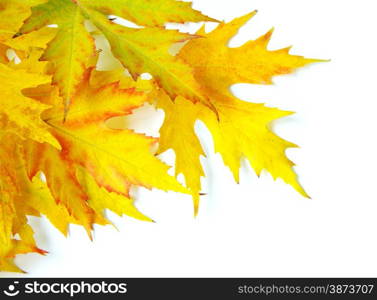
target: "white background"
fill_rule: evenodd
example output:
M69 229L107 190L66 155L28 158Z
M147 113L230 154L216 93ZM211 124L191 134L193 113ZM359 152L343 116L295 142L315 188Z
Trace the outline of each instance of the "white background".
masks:
M227 21L256 9L258 13L231 42L231 46L237 46L264 33L274 25L275 30L270 49L294 45L291 53L316 58L331 59L330 63L317 64L300 70L292 75L276 77L274 86L239 85L233 88L235 94L246 101L265 102L269 106L296 111L297 114L279 121L275 127L276 132L283 137L300 145L301 149L289 150L287 155L299 165L296 169L305 188L313 200L304 199L291 188L280 181L274 182L267 173L258 179L246 162L241 173L241 184L235 184L228 169L223 166L220 156L214 153L212 141L207 131L198 123L198 129L208 157L202 160L208 177L203 182L203 190L209 194L203 198L199 217L193 219L191 199L185 196L157 191L135 191L138 208L157 222L156 224L140 222L130 218L110 215L119 231L110 226L96 228L94 243L88 239L83 229L72 226L70 236L66 239L44 219L31 219L39 246L51 253L45 257L34 254L20 256L15 260L29 274L20 276L119 276L123 277L174 276L247 276L251 277L294 276L377 276L377 205L376 188L377 182L376 137L377 35L376 0L253 0L234 0L228 1L194 0L194 7L215 18ZM162 119L161 114L147 131L155 134ZM163 155L167 162L173 163L174 155ZM152 115L152 110L144 109L144 114ZM19 276L2 272L1 276ZM193 31L197 26L184 26ZM134 124L135 129L141 130L140 124Z

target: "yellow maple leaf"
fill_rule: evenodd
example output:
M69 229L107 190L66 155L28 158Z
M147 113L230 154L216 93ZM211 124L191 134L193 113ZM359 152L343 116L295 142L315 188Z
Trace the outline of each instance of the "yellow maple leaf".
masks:
M185 175L186 183L193 193L196 213L198 208L198 196L201 189L200 184L200 177L204 175L199 158L203 151L194 131L194 124L197 119L203 121L213 135L216 151L222 155L224 162L231 170L236 181L239 181L240 160L245 156L258 175L265 169L275 178L281 178L292 186L304 196L308 196L297 180L297 176L292 168L294 164L286 157L285 152L287 148L296 147L293 143L288 142L275 135L270 129L270 122L292 113L238 100L230 93L230 85L238 83L271 84L271 78L276 75L287 74L302 66L319 61L289 54L289 48L269 51L267 47L272 31L253 41L250 41L238 48L230 48L226 45L242 26L256 13L254 12L226 24L222 23L213 31L207 34L201 29L197 34L204 38L192 40L185 45L178 55L182 59L193 68L195 77L218 112L218 117L200 103L194 105L182 97L173 103L160 91L157 96L157 106L164 109L166 118L161 130L160 153L170 148L176 152L176 158L177 172Z
M42 58L51 61L54 65L54 81L59 87L67 109L83 77L88 59L96 54L93 39L85 27L84 20L89 20L101 31L108 40L114 54L136 79L139 74L149 72L173 99L179 94L193 101L200 101L213 108L210 102L202 93L199 85L194 78L190 67L179 59L169 54L168 49L174 43L192 38L192 36L163 28L165 22L208 21L214 20L192 9L189 3L184 3L173 0L161 0L155 1L137 0L129 1L113 0L109 1L99 0L94 1L76 0L50 0L45 3L33 7L31 16L21 28L21 32L26 33L43 27L49 24L57 24L59 29L55 39L51 42ZM115 24L107 18L112 14L126 18L147 28L135 29L129 28Z
M155 187L165 190L185 191L172 177L166 175L155 176L157 174L166 174L168 167L153 156L150 149L157 140L135 133L130 130L114 130L106 127L105 121L112 117L126 115L146 101L143 93L135 92L133 88L121 90L117 88L116 83L109 86L94 89L85 81L71 106L71 113L63 124L61 114L56 115L52 110L46 117L46 122L53 127L53 134L59 141L67 158L86 168L95 178L99 185L111 191L127 194L127 187L124 182L149 188Z
M0 225L4 227L3 233L0 237L0 270L21 271L13 264L13 258L18 254L33 252L44 254L44 251L37 248L33 238L33 233L26 220L27 215L45 215L63 234L67 235L69 223L83 225L90 237L94 224L109 224L104 212L107 208L120 215L124 214L143 221L153 221L136 209L129 194L130 185L135 185L149 188L153 187L181 192L188 192L172 177L167 174L168 167L154 156L151 149L156 140L128 130L114 130L107 127L105 123L110 117L126 115L146 101L146 95L133 88L119 88L119 82L110 83L95 88L90 85L91 70L88 70L80 86L80 90L71 106L71 114L63 121L64 109L56 88L46 85L24 90L25 95L40 104L53 106L43 114L43 119L50 126L49 131L60 142L61 150L55 148L48 144L27 140L23 142L13 133L0 132L0 138L8 140L8 147L1 147L0 158L6 162L0 164L0 178L1 206ZM20 241L13 238L14 234L20 234ZM41 171L46 179L45 183L40 178ZM18 149L13 154L9 149Z
M47 182L54 197L76 213L75 218L85 224L85 226L89 232L93 223L93 211L87 209L88 193L92 193L93 188L85 190L77 178L76 170L79 166L87 171L93 178L99 187L103 188L109 192L129 198L129 185L134 185L183 192L187 192L175 179L167 174L168 166L157 159L150 150L156 140L126 129L122 130L116 130L108 128L105 123L111 117L127 115L134 109L142 105L146 99L146 95L131 88L119 89L119 83L113 83L94 88L88 83L92 71L89 70L80 86L79 92L72 103L70 113L63 122L64 111L61 107L60 99L56 91L49 93L49 86L45 87L45 93L40 89L26 91L29 96L54 106L54 108L46 112L42 118L51 126L51 133L57 138L63 149L58 151L47 145L39 145L28 155L28 159L31 178L41 171L46 175Z

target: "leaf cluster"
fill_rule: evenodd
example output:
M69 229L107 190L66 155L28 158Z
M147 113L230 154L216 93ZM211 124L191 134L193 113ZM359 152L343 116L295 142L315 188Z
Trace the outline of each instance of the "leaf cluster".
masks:
M45 254L36 244L27 217L44 215L66 236L70 223L83 226L91 238L94 224L109 224L104 211L109 209L120 215L124 214L143 221L153 221L135 208L130 190L133 186L190 194L193 198L195 215L198 211L199 199L202 193L201 178L205 176L200 160L205 153L193 127L198 119L205 124L213 136L215 148L238 182L241 159L247 159L258 175L265 169L275 178L281 178L303 195L308 196L297 180L292 163L285 155L286 148L297 147L274 134L270 129L270 122L292 113L237 99L229 90L235 83L272 84L272 76L287 74L316 60L289 54L289 48L270 51L268 45L272 31L237 48L228 48L228 42L255 13L251 13L227 23L220 22L216 29L208 33L202 28L194 35L166 28L166 23L203 22L219 22L196 10L188 2L166 0L0 0L0 228L0 271L21 271L13 262L15 255L33 252ZM164 111L165 117L158 139L134 132L125 126L120 129L108 127L108 119L130 115L142 105L151 105ZM110 46L112 56L118 63L118 67L104 71L99 68L99 61L105 51L98 41L102 39ZM155 155L173 149L176 155L175 176L168 175L169 167ZM123 18L138 26L128 27L120 24ZM185 184L180 184L175 177L184 174ZM141 74L150 73L151 79L145 80ZM173 46L180 49L176 54L171 51Z

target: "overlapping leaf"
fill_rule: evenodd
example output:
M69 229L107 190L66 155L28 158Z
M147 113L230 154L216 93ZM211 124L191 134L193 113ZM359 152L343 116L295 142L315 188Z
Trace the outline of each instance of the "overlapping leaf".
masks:
M71 105L70 115L63 121L64 111L60 105L60 98L56 91L45 91L45 97L40 90L29 90L28 93L55 107L44 115L45 122L50 125L52 134L56 137L62 147L60 152L47 145L38 144L28 156L31 179L39 170L45 173L47 182L54 197L58 202L65 203L66 207L78 214L75 218L79 220L86 220L86 228L90 231L90 226L93 222L92 213L88 207L88 191L85 191L76 174L78 166L82 168L91 175L99 187L113 193L129 197L129 185L136 185L148 188L156 187L165 190L186 191L171 176L167 175L168 166L159 161L151 152L151 147L157 140L133 132L129 130L114 130L107 127L105 121L112 117L126 115L144 103L146 98L144 93L137 92L134 88L119 89L118 82L95 88L90 86L89 81L91 70L89 70L80 86L79 91Z
M0 0L0 11L1 15L0 24L0 62L3 63L7 62L7 51L10 47L7 44L18 32L24 21L26 19L30 16L31 12L31 6L41 4L45 1L43 0ZM35 43L32 40L31 43Z
M90 20L107 38L114 54L136 79L140 74L148 72L153 75L161 87L174 99L177 95L181 95L195 102L200 101L212 108L211 102L202 94L199 84L194 79L191 68L179 59L169 54L169 47L174 43L190 39L190 35L171 30L166 30L162 26L167 22L206 21L213 20L190 8L190 3L185 3L172 0L147 1L143 0L124 1L116 0L108 1L102 0L92 1L50 0L33 8L31 16L20 30L24 33L30 32L51 24L57 24L59 29L57 36L49 45L43 58L54 63L54 81L59 87L67 108L79 84L83 77L88 59L94 55L94 42L84 24L85 19ZM130 20L147 28L137 29L129 28L115 24L107 18L113 14Z
M198 157L204 154L194 130L194 124L197 119L203 121L212 133L214 139L216 151L222 155L224 162L231 170L235 179L239 180L240 161L243 157L247 158L258 175L265 169L275 178L281 178L292 186L303 195L308 196L298 182L297 177L292 168L294 164L286 157L285 152L287 148L296 147L293 143L288 142L275 135L269 128L272 121L292 113L238 100L230 92L231 85L237 83L271 84L272 76L290 73L297 68L319 61L289 54L289 48L271 51L267 49L272 30L255 41L250 41L238 48L229 48L227 44L241 26L256 13L252 13L226 24L222 24L211 33L206 34L202 28L197 34L206 38L192 40L184 46L178 56L193 68L195 77L218 112L219 118L215 117L213 113L201 104L193 104L182 98L172 103L162 92L158 97L157 106L164 109L166 116L165 122L161 130L160 153L172 147L176 153L177 172L185 175L187 185L192 190L196 209L200 190L200 178L204 174Z
M230 48L226 45L242 25L252 17L253 13L224 24L207 34L202 28L195 36L164 28L166 23L216 21L191 8L188 2L169 0L0 0L0 141L0 270L21 271L13 262L15 255L32 252L45 254L35 243L28 217L45 215L65 236L71 223L83 226L91 237L94 224L108 224L106 209L145 221L153 221L138 211L130 194L131 186L162 189L192 194L196 213L198 212L201 180L204 174L199 157L205 154L194 130L195 121L201 120L212 134L216 148L238 182L241 158L246 158L258 175L265 169L275 178L281 178L303 195L307 196L292 168L293 164L285 155L286 149L295 145L276 136L270 129L271 122L291 113L236 99L230 92L229 87L236 83L271 84L273 76L291 73L295 69L317 61L289 54L289 48L271 51L267 47L272 31L257 39L237 48ZM152 103L165 111L165 120L158 139L139 134L122 126L118 129L112 129L106 124L111 118L128 115L147 102ZM96 71L98 51L94 38L99 34L106 38L114 55L126 69ZM187 189L179 184L175 178L167 173L169 167L157 158L153 150L159 141L157 154L172 148L176 154L176 175L183 173ZM114 16L133 22L138 28L122 26L113 21ZM171 54L171 47L178 43L183 47L176 56ZM141 80L142 73L151 73L153 80Z

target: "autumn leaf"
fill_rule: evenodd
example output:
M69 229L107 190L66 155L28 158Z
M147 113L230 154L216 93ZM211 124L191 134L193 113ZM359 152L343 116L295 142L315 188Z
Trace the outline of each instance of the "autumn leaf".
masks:
M71 113L63 123L61 110L52 110L45 114L45 121L53 128L52 132L62 146L67 159L76 163L88 169L96 179L99 186L104 187L110 191L126 194L126 187L124 182L149 188L155 187L165 190L185 191L172 177L162 175L170 168L153 156L150 149L157 140L129 130L114 130L107 127L104 122L113 117L128 115L132 110L141 106L146 100L144 93L138 92L133 88L119 89L117 83L95 88L89 85L90 70L81 85L80 90L71 106Z
M205 154L194 129L196 121L201 120L212 134L216 151L220 153L238 183L241 158L246 158L259 176L265 169L275 178L281 178L307 198L306 193L299 183L291 161L285 155L286 149L297 146L273 134L270 123L292 113L237 99L229 90L232 85L238 83L271 84L273 76L287 74L300 67L319 61L289 54L289 49L267 50L272 31L237 48L228 48L228 42L255 13L249 14L226 24L222 23L210 33L200 30L194 35L166 29L165 23L204 22L218 22L191 7L191 3L173 0L0 0L0 177L0 271L23 272L13 261L18 254L34 253L45 254L36 244L28 216L45 217L63 234L68 236L70 223L82 226L91 239L94 224L104 225L111 224L106 214L107 210L142 221L154 221L137 209L131 191L133 187L179 192L191 195L194 201L194 212L198 213L200 196L202 192L201 179L205 175L200 160ZM165 118L158 139L135 132L122 123L115 129L109 126L109 121L116 117L126 117L147 103L164 110ZM115 70L100 71L98 37L109 42L112 54L120 63ZM168 175L170 167L158 159L158 155L172 148L176 155L175 176ZM186 187L180 184L176 178L180 174L184 174ZM131 27L118 24L121 19L134 23ZM144 73L152 74L152 79L145 79Z
M120 215L125 214L143 221L153 221L136 209L129 193L132 184L149 188L155 187L166 190L187 192L175 179L167 174L168 167L154 156L150 148L157 140L126 130L113 130L107 127L105 123L110 117L126 115L146 101L144 93L135 91L135 88L123 89L118 88L119 83L113 83L94 88L88 83L92 70L88 70L80 87L80 92L72 103L70 115L64 122L62 118L64 111L60 97L56 89L48 85L27 89L23 92L40 103L45 103L53 107L44 113L43 120L50 125L49 131L54 135L61 145L61 151L50 145L29 140L25 142L12 141L14 135L8 133L1 138L9 138L8 148L17 147L17 156L11 158L18 161L13 162L6 155L12 152L3 146L2 160L9 161L7 165L1 164L2 179L9 181L1 184L2 195L7 196L2 203L4 225L9 227L0 243L2 259L0 265L3 270L18 271L11 259L17 254L31 252L45 253L35 246L32 230L27 223L26 215L45 215L63 234L67 235L69 223L83 225L90 237L94 224L104 225L109 223L104 213L105 209L109 209ZM22 238L19 242L8 238L18 232ZM46 179L46 184L39 178L42 171ZM19 198L19 212L13 202ZM8 173L14 172L14 166L17 173L8 178ZM22 226L13 224L23 219ZM16 225L27 229L13 229ZM13 185L17 189L9 188L11 180ZM21 236L22 230L29 231ZM24 198L28 199L27 203L23 203ZM13 217L11 221L5 215Z
M160 153L172 148L176 154L176 166L177 174L181 173L185 175L186 183L193 193L196 213L198 208L199 194L201 190L200 177L204 175L199 159L203 152L201 145L194 131L195 120L202 120L211 132L215 142L215 150L221 154L225 163L233 173L235 180L239 181L240 162L243 157L247 158L259 177L262 170L267 170L275 178L281 178L304 196L308 196L297 180L297 176L292 168L294 164L286 157L285 152L287 148L296 147L296 145L280 138L273 133L270 128L271 122L292 113L236 99L230 92L230 85L238 83L271 84L273 76L291 73L297 68L319 61L289 54L289 48L270 51L267 48L272 32L271 31L254 41L250 41L238 48L229 48L227 44L241 26L247 22L256 12L252 12L227 24L223 23L207 35L202 28L197 34L205 38L192 40L183 47L178 56L193 68L195 77L218 112L218 120L212 112L199 103L193 104L183 98L179 98L173 103L160 91L158 96L157 106L165 110L166 119L161 129L160 148Z
M40 171L44 173L49 187L55 199L66 206L74 217L78 220L85 221L85 228L90 232L93 223L94 213L87 203L89 199L88 193L94 189L86 190L79 181L76 174L78 167L82 168L91 175L99 187L116 194L129 198L129 189L131 185L186 192L184 188L172 177L167 174L168 167L152 154L151 149L156 140L128 130L113 130L106 126L106 121L112 117L126 115L144 103L146 98L144 93L136 92L134 88L126 89L120 89L116 83L94 88L90 86L89 81L92 70L88 70L77 95L71 105L71 112L63 122L64 111L57 91L48 93L45 98L40 89L27 91L31 97L34 93L38 99L55 107L44 114L44 119L51 127L51 131L62 146L62 150L58 151L47 145L40 144L28 148L29 175L31 179Z
M88 59L95 54L94 41L90 34L85 27L85 20L90 20L104 35L108 40L114 54L129 71L135 79L142 73L149 73L153 75L161 87L174 99L177 95L181 95L193 101L201 101L210 107L212 106L209 101L201 92L200 86L193 77L191 68L179 59L169 54L168 50L172 44L193 38L192 36L171 30L166 30L163 26L166 22L209 21L214 20L192 9L189 3L184 3L172 0L147 1L143 0L131 1L116 0L106 1L102 0L92 1L79 0L75 1L67 0L51 0L45 3L33 7L31 16L21 28L21 32L25 33L40 29L49 24L57 24L59 29L58 34L45 51L43 58L54 63L54 81L59 87L67 108L75 93L79 84L83 77ZM111 22L108 17L114 14L146 27L139 29L128 28Z

